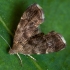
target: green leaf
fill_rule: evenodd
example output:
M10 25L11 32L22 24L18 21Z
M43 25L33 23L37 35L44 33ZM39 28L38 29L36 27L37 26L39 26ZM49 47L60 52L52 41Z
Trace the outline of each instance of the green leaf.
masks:
M0 0L0 70L70 70L70 46L69 48L70 44L70 40L69 38L70 36L70 31L69 33L70 29L70 0ZM33 4L34 3L38 3L43 9L45 15L45 19L44 23L40 25L41 31L45 33L46 34L51 31L53 30L60 33L65 37L67 44L65 49L61 51L53 53L47 54L35 55L31 55L38 61L35 61L29 57L24 55L20 55L23 61L23 66L21 67L20 61L16 55L11 55L8 53L9 49L9 45L12 46L13 39L14 33L21 17L23 13L29 5Z

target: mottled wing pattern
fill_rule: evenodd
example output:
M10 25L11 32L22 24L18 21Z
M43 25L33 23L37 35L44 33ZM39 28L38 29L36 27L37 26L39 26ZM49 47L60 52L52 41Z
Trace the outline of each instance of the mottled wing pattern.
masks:
M49 32L46 36L44 33L40 33L34 36L32 36L24 46L22 50L21 52L20 50L20 53L29 54L43 54L52 52L56 52L64 48L65 48L66 43L65 40L60 34L53 31Z
M15 54L22 50L24 45L26 44L28 39L32 36L39 33L38 27L44 20L44 15L41 7L37 4L34 4L30 6L23 14L17 27L14 38L13 42L13 46L12 49L10 49L9 53L11 54Z

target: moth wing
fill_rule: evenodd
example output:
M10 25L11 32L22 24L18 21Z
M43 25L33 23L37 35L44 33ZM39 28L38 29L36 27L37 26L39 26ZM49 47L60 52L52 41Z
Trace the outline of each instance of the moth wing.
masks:
M34 4L30 6L23 14L18 25L14 36L13 45L12 49L8 52L11 54L15 54L22 50L24 45L28 42L27 41L30 37L35 35L39 32L38 27L44 20L44 15L41 7L37 4Z
M23 49L23 51L19 53L30 54L43 54L52 52L56 52L62 50L64 47L65 49L66 43L64 37L60 34L53 31L52 31L47 34L46 35L43 33L36 34L35 36L32 36L24 46Z

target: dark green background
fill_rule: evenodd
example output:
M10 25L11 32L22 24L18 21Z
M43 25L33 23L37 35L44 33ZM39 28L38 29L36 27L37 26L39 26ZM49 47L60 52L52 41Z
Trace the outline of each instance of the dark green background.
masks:
M20 62L17 56L15 55L11 55L8 53L9 49L9 47L7 43L0 37L0 70L48 70L46 69L51 70L70 70L70 0L0 0L0 35L2 35L6 40L9 44L11 47L12 45L14 32L15 32L17 25L21 17L21 16L28 6L34 3L38 3L43 9L45 15L45 19L44 23L40 25L40 27L41 31L45 33L45 34L51 31L51 30L55 30L55 31L60 33L65 37L67 44L65 49L61 51L53 53L48 54L36 55L31 55L38 61L35 61L29 57L24 55L20 55L23 61L23 67L21 67Z

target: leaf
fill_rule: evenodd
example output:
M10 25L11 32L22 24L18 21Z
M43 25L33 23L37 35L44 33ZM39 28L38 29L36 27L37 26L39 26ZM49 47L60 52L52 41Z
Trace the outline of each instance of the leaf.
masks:
M29 0L31 1L27 0L0 0L0 70L23 70L21 69L26 70L70 70L70 46L69 48L70 44L70 40L69 38L70 34L69 30L70 32L70 1L68 0ZM65 49L61 51L53 53L47 54L35 55L31 55L38 61L35 61L29 57L24 55L20 55L23 61L23 65L21 68L20 61L16 55L11 55L8 53L9 49L9 45L12 46L13 39L14 33L21 17L23 13L29 5L34 4L32 3L37 3L43 8L45 16L45 20L43 24L41 24L40 28L42 29L40 30L46 34L51 31L54 30L57 32L61 33L65 38L67 43L67 45Z

